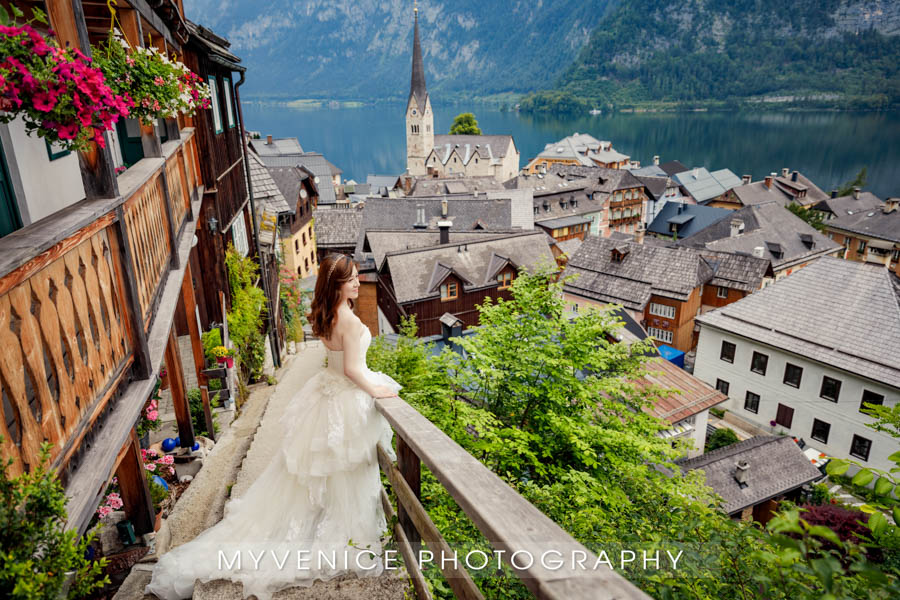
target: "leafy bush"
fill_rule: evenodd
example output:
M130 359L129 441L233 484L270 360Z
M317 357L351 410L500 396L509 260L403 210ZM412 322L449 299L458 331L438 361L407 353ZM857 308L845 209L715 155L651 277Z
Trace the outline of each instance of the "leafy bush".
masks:
M470 112L460 113L455 117L450 129L449 134L454 135L481 135L482 133L474 114Z
M147 480L150 492L154 512L158 513L160 511L162 504L169 496L170 492L164 487L153 479L155 473L149 471L145 471L145 476Z
M79 539L77 532L64 530L67 517L65 493L53 470L48 470L50 443L44 442L41 447L39 463L30 471L10 478L9 469L13 462L11 458L0 462L0 576L0 597L12 600L33 600L56 599L64 584L66 572L75 571L76 576L68 592L68 599L80 598L109 582L108 576L101 576L107 559L91 562L84 557L94 535L93 531Z
M191 417L195 434L207 437L211 437L208 432L202 400L202 391L198 388L192 388L188 393L188 397ZM218 395L210 395L210 409L219 407ZM212 413L214 431L217 433L220 429L216 413Z
M707 439L705 450L708 452L737 443L739 439L735 432L729 428L717 428L715 432Z
M214 364L216 361L216 357L214 353L214 349L222 344L221 330L218 328L214 328L200 335L206 359L209 364Z
M265 354L265 337L261 332L266 312L266 300L264 292L255 285L258 275L259 267L250 256L244 257L234 250L233 244L229 244L226 254L226 264L232 296L231 310L227 315L229 335L237 351L240 366L239 373L245 383L260 376Z

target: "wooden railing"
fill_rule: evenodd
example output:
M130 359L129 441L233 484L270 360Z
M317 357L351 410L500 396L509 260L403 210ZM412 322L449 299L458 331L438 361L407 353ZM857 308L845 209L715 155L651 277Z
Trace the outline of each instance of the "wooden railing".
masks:
M140 362L144 371L148 370L147 333L171 266L178 261L172 242L191 212L191 199L197 196L196 157L192 130L185 132L167 161L160 158L143 159L119 178L124 197L82 201L0 239L0 412L1 458L13 458L11 474L26 472L38 463L41 443L51 442L51 466L57 469L65 486L78 470L80 456L112 433L103 427L136 375L131 366ZM128 408L136 416L145 397L127 400L136 403ZM97 491L86 485L88 498L80 504L88 505ZM179 228L170 227L170 214ZM123 426L133 428L133 418Z
M419 541L423 539L434 556L433 564L441 569L456 598L479 599L484 597L465 568L465 554L457 554L458 564L453 563L454 552L431 520L420 501L420 470L423 462L480 531L536 598L559 600L649 600L649 596L618 574L604 566L594 569L597 557L401 398L376 398L376 406L393 427L397 438L397 465L393 464L382 447L378 446L378 460L397 497L399 518L394 533L418 600L431 598L417 559ZM382 502L387 516L392 516L393 510L386 493L382 489ZM477 554L471 561L479 565L485 560ZM578 569L572 557L583 558ZM559 561L563 563L557 568L551 568Z
M51 459L65 461L96 417L96 400L105 398L132 360L133 334L128 322L122 282L122 267L116 235L109 214L62 243L54 252L43 254L0 280L0 381L4 399L0 432L3 436L3 456L13 458L12 473L18 474L35 465L42 441L52 442Z

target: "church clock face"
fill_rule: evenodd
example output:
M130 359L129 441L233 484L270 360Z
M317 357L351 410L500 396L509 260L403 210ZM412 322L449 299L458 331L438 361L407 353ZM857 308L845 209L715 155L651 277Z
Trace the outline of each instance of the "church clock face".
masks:
M416 109L412 109L411 113L414 117L417 114L417 110Z

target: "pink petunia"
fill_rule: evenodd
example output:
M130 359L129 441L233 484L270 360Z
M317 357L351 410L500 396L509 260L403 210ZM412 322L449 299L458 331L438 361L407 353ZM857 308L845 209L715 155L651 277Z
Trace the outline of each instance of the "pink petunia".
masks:
M97 510L98 515L101 519L104 518L110 514L113 510L113 509L107 506L102 506Z
M49 112L57 105L56 97L47 92L39 92L34 95L32 101L35 108L43 112Z
M175 474L175 470L174 467L170 466L169 468L168 466L169 473L173 475Z
M156 468L156 465L153 463L146 463L145 466L146 470L153 472Z
M60 139L75 139L79 131L79 125L72 123L68 124L60 124L57 129L57 133Z
M158 411L154 410L152 411L148 411L147 414L147 418L152 421L156 421L158 418Z

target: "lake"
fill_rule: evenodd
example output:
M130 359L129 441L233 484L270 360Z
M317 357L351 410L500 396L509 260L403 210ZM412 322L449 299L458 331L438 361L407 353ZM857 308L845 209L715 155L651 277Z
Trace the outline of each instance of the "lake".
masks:
M599 139L612 141L614 148L647 166L657 154L663 162L677 159L689 167L729 168L739 176L750 173L755 181L784 167L801 171L826 192L853 178L862 167L869 169L866 189L883 198L900 195L900 113L794 112L726 113L622 113L577 117L537 117L478 106L435 105L435 131L447 132L456 113L474 111L484 134L512 134L521 155L521 167L550 143L575 132L590 134ZM343 170L343 178L363 182L367 174L398 174L405 171L404 105L388 104L350 108L295 109L244 102L243 106L246 129L279 137L297 137L305 150L320 152Z

